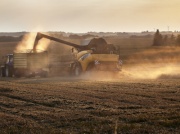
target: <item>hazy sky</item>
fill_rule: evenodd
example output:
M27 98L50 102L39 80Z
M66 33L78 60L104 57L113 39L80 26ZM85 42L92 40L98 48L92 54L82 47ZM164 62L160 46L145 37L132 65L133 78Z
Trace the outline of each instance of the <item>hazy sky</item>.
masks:
M152 31L156 29L167 31L168 29L173 31L176 30L180 31L180 0L0 0L0 32L17 31L32 31L36 30L53 31L80 32L96 31L98 32L102 31L107 32L127 32L131 31L135 32L139 32L147 30Z

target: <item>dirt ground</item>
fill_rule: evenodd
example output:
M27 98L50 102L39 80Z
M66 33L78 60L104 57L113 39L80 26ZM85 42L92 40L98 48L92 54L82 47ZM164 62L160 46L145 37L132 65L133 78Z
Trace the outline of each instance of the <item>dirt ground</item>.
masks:
M30 78L22 78L18 79L12 78L0 78L0 130L1 134L8 133L73 133L99 133L106 134L116 133L178 133L180 132L180 87L179 78L144 79L135 79L121 76L123 77L117 78L105 79L105 77L97 79L88 79L87 77L73 78L68 77Z

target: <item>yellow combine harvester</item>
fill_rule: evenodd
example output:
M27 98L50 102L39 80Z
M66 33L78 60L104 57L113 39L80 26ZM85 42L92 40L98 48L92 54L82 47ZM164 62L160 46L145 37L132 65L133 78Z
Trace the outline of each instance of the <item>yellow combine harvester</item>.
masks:
M94 38L90 40L84 40L84 42L80 45L69 42L53 37L41 33L37 33L37 34L34 45L33 52L36 53L36 47L38 43L39 40L43 38L49 39L72 47L72 52L74 52L74 47L77 51L77 54L74 55L76 55L70 63L68 61L68 69L70 73L71 74L77 76L81 74L83 72L94 70L111 71L115 72L116 71L121 71L122 63L122 62L120 59L118 52L114 46L113 44L107 44L107 42L102 38ZM62 64L64 63L60 63L62 68L67 67L67 63L63 66ZM53 70L53 64L51 67L52 67Z

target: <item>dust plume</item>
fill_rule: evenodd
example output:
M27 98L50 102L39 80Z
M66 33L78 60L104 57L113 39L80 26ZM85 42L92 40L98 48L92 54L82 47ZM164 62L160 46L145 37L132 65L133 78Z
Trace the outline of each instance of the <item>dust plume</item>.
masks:
M19 52L29 50L33 48L34 41L36 36L36 33L29 33L25 35L24 36L22 40L17 46L15 50L15 51Z
M17 52L27 52L33 49L34 42L37 34L38 33L32 32L30 33L29 33L25 35L24 35L23 39L17 46L15 50ZM37 50L42 50L40 51L44 50L43 51L47 49L50 42L50 41L46 39L43 39L39 40L37 47Z
M143 79L151 79L164 78L168 78L169 75L172 79L174 75L175 77L173 78L177 78L177 76L180 76L180 48L175 46L173 47L156 47L134 54L130 55L127 62L125 66L125 68L123 68L123 73L128 76L132 78ZM165 76L167 77L162 77Z
M123 71L124 75L125 75L131 78L140 79L153 79L162 78L162 76L171 76L180 75L180 65L176 64L172 64L170 63L166 64L162 65L164 64L160 64L156 63L158 64L146 64L136 65L129 67L125 68Z
M38 43L37 48L37 50L47 50L48 47L50 43L50 40L42 38Z
M80 77L78 78L82 79L96 81L114 81L122 78L123 75L120 75L120 72L103 71L87 71L83 73L82 73Z

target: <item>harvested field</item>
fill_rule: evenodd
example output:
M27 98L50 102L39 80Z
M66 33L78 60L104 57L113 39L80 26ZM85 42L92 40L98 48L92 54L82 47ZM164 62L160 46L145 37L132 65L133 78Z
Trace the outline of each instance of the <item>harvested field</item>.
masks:
M51 78L20 78L22 79L8 78L0 78L0 116L1 120L0 125L0 129L1 133L70 133L145 133L179 133L180 129L180 87L179 78L169 78L153 80L152 79L148 80L124 78L107 80L92 80L80 78L58 77L53 77Z

